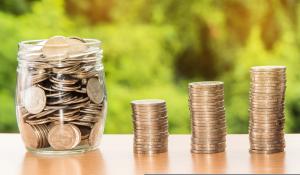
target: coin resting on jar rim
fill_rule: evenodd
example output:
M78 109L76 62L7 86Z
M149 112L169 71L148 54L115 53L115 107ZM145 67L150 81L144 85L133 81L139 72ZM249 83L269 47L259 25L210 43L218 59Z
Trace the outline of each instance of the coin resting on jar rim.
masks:
M85 41L77 37L72 37L68 38L61 36L54 36L46 41L42 50L44 55L47 57L51 57L59 55L63 55L72 54L83 52L87 50L88 48L83 44L84 42Z

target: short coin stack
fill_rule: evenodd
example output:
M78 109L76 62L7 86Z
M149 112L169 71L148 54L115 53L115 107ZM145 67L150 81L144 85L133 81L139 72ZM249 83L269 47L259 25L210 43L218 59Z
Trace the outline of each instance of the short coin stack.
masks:
M249 132L250 148L250 152L255 153L263 153L268 154L280 152L284 151L285 146L284 131L284 125L285 121L284 116L284 103L286 84L286 67L282 66L258 66L256 67L252 67L250 72L251 76L250 100L249 113Z
M136 100L131 102L132 109L133 113L132 115L133 119L134 133L134 152L138 154L149 154L162 153L167 151L168 147L168 122L166 104L165 100L155 99L148 99L144 100Z
M224 89L223 82L215 81L205 81L203 82L195 82L189 84L189 107L191 114L192 137L191 140L191 153L216 153L225 151L226 145L226 124L224 102Z

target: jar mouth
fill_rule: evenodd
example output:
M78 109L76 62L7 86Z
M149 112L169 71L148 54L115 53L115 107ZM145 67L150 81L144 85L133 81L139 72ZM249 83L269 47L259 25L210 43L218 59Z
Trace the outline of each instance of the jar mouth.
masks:
M26 65L30 63L34 64L47 63L51 62L52 63L58 63L65 62L66 64L70 64L79 60L86 62L94 61L96 60L101 61L102 57L103 50L102 50L100 45L101 41L94 39L83 39L75 37L67 37L73 41L54 42L52 41L47 43L48 39L34 40L23 41L19 43L18 58L19 62ZM59 66L61 65L56 65Z
M47 40L48 39L41 39L39 40L28 40L19 42L19 46L20 48L24 47L37 46L42 46L40 47L44 46L44 45ZM85 42L80 43L87 46L97 46L101 45L101 41L96 39L86 38L82 38L84 39L80 39ZM55 47L56 45L57 47L61 46L60 44L54 45L52 44L51 46Z

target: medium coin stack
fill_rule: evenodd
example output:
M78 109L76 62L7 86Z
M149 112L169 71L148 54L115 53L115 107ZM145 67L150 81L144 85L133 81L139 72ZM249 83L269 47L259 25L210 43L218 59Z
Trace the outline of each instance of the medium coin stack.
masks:
M249 109L249 132L250 148L250 152L255 153L263 153L267 154L280 152L284 151L285 146L284 131L284 125L285 121L284 116L284 104L286 84L286 66L257 66L251 68L250 74L251 80L249 96L250 100Z
M202 82L194 82L189 84L189 107L191 115L192 138L191 139L191 153L216 153L225 151L226 145L226 121L225 117L224 96L224 89L223 82L215 81L206 81Z
M167 151L168 147L168 122L166 104L165 100L155 99L148 99L144 100L136 100L131 102L133 114L132 114L134 130L134 152L138 154L149 154L162 153Z
M17 109L21 134L26 145L29 149L48 148L58 150L66 150L75 148L77 146L93 146L97 145L100 136L106 110L105 88L103 67L100 61L102 57L102 50L98 47L96 40L83 39L76 37L70 37L56 36L46 40L40 41L36 44L26 43L20 43L18 74L17 97Z

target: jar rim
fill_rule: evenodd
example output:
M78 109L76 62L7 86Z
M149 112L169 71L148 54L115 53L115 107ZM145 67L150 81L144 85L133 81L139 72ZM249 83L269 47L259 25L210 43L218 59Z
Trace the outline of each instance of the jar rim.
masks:
M46 39L40 39L38 40L28 40L22 41L18 43L20 47L24 47L37 46L44 46L44 42L48 40ZM102 42L100 40L89 38L83 38L81 39L85 41L86 42L81 43L88 46L93 45L101 45Z

